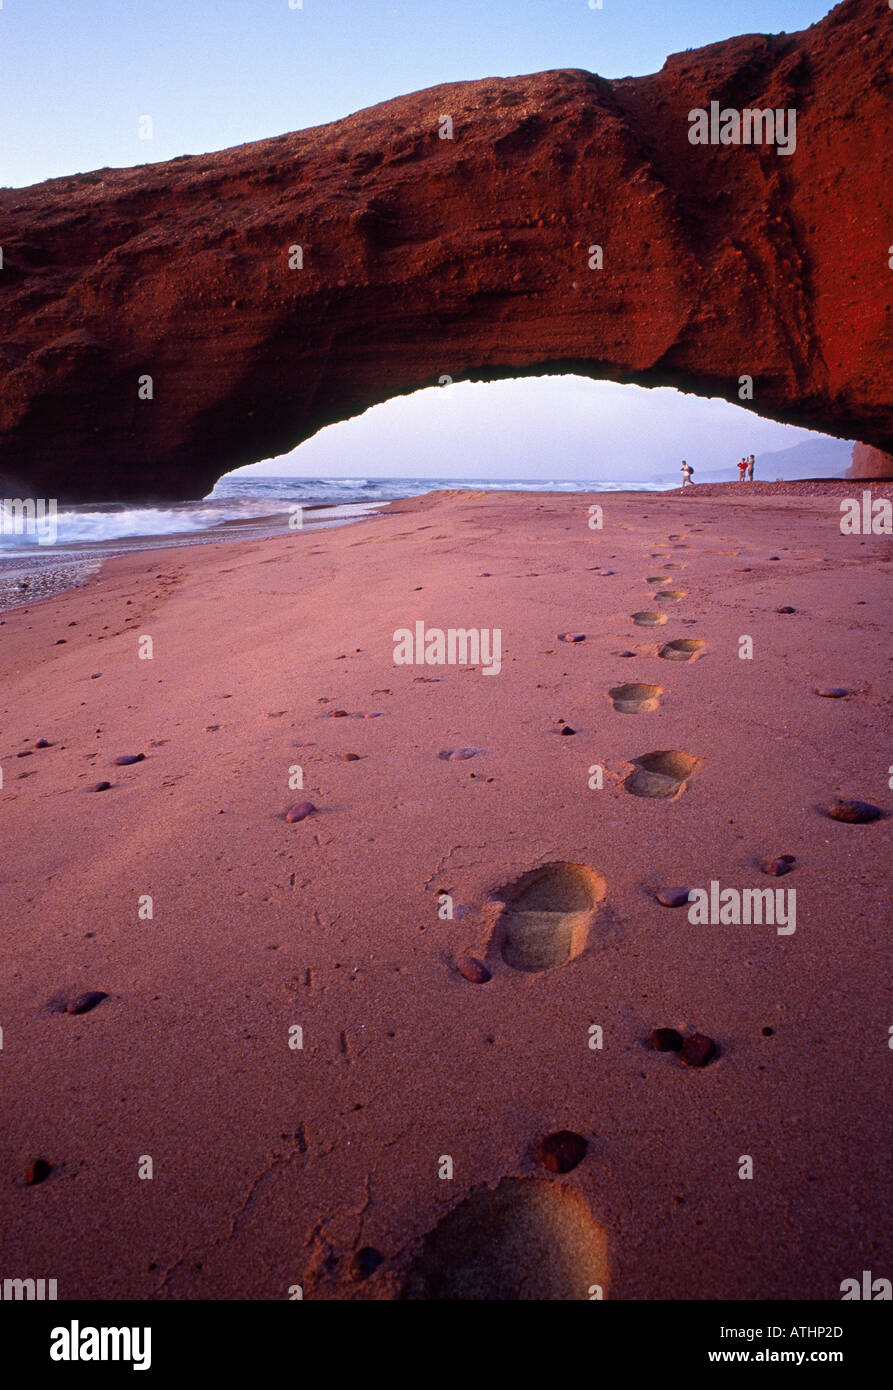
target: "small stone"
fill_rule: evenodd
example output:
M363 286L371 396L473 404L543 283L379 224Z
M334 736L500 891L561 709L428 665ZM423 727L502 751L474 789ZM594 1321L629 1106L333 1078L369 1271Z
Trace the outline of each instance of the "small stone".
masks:
M49 741L44 738L40 738L35 742L34 747L37 749L41 749L50 747L53 745Z
M657 1028L652 1031L649 1037L649 1042L652 1049L658 1052L679 1051L683 1048L683 1037L677 1030L670 1028Z
M45 1159L39 1158L32 1162L25 1171L24 1179L27 1185L37 1185L43 1182L49 1175L51 1171L51 1166Z
M851 693L849 689L842 687L820 687L815 689L814 693L818 696L825 698L837 699L842 698Z
M673 908L681 906L689 902L689 888L685 886L679 886L659 890L655 895L658 902L662 905Z
M767 1037L773 1036L775 1030L770 1026L766 1026L761 1029L762 1036Z
M457 967L463 978L472 983L481 984L489 982L492 977L490 971L484 963L474 956L464 954L457 962Z
M67 640L68 639L63 639L59 638L61 639L56 639L55 645L56 644L57 645L66 644Z
M615 653L616 656L622 658L632 658L636 656L635 652L631 650L622 650Z
M680 1053L680 1060L689 1067L700 1068L706 1066L717 1054L717 1045L712 1039L699 1033L694 1033L684 1040Z
M577 643L585 641L585 634L581 633L558 633L559 640L569 643Z
M141 753L133 755L120 755L114 759L115 765L122 766L131 765L145 760L145 754Z
M112 784L107 781L100 781L93 785L90 789L93 792L102 792L111 788Z
M781 876L791 871L796 861L793 855L785 854L765 862L761 865L762 871L767 874L774 876Z
M347 753L342 756L342 761L351 761L360 760L360 755L353 753Z
M313 814L317 809L313 803L308 801L306 801L293 805L287 812L284 819L289 823L296 823L301 821Z
M561 736L570 736L575 735L576 731L568 725L563 725L558 731Z
M796 612L795 608L789 605L785 605L777 608L775 613L782 614L791 614Z
M17 753L16 757L22 758L32 756L32 750L25 750Z
M537 1161L550 1172L561 1174L569 1172L578 1166L585 1156L588 1148L587 1140L573 1131L558 1131L541 1138L536 1151Z
M382 1263L384 1256L374 1247L365 1246L354 1253L350 1266L351 1277L357 1281L362 1281L371 1276Z
M336 718L347 717L348 712L344 710L340 709L336 709L329 713L329 717Z
M79 1015L90 1012L108 997L107 992L97 991L89 991L69 1001L65 1010L68 1014Z
M835 820L847 823L866 823L874 821L882 817L883 813L881 809L869 803L857 800L838 799L832 804L825 808L825 814Z

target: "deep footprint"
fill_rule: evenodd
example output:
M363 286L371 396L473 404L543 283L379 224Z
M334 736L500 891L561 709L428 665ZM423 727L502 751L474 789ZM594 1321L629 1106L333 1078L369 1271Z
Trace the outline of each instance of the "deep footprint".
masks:
M655 597L660 600L670 602L674 602L679 601L686 596L686 591L671 589L666 590L659 590L655 592Z
M511 967L520 971L537 972L566 963L580 954L585 946L597 904L605 897L605 880L586 865L557 861L532 871L495 893L494 897L505 905L497 929L502 959Z
M608 693L616 710L626 713L641 713L655 711L659 706L663 689L660 685L637 683L630 683L612 687Z
M706 648L706 642L695 639L676 639L665 644L660 648L659 655L662 659L688 662L697 658Z
M405 1300L513 1301L518 1300L591 1300L595 1284L605 1294L610 1278L605 1231L594 1218L585 1201L572 1187L545 1178L504 1179L495 1190L479 1187L431 1229L408 1272L400 1297Z
M624 782L625 789L632 794L641 797L668 799L675 799L682 793L688 780L698 765L700 760L679 750L664 750L647 754L632 760L633 769Z
M631 614L632 622L639 626L653 626L662 625L667 622L667 616L660 612L648 610L644 610Z

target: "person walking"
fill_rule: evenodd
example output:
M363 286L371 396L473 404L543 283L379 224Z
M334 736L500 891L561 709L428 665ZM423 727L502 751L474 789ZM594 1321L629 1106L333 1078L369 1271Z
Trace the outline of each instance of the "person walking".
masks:
M682 484L683 490L687 484L691 485L691 478L694 470L686 461L682 461L681 470L683 475Z
M754 472L755 458L753 454L751 454L748 459L747 468L747 481L754 481Z

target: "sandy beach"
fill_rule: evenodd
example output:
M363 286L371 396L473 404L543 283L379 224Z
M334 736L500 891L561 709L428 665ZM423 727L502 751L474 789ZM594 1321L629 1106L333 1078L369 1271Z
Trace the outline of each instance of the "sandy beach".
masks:
M339 529L139 552L108 560L77 589L0 613L3 946L0 952L0 1163L5 1193L3 1269L58 1279L59 1299L289 1299L364 1299L498 1297L839 1300L842 1280L893 1268L888 1115L891 685L891 537L841 534L838 502L869 484L825 484L648 494L434 493ZM796 892L796 924L697 924L657 895L711 886ZM477 629L501 633L501 667L394 662L395 631ZM868 802L884 814L855 824L825 814L838 797Z

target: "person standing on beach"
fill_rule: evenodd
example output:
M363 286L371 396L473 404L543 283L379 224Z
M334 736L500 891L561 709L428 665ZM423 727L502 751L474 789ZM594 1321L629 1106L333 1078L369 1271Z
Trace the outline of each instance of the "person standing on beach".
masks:
M691 477L694 469L683 460L682 462L681 469L683 476L682 484L683 490L686 484L691 484Z
M754 472L755 458L753 454L751 454L748 459L747 466L747 481L754 481Z
M738 483L745 481L747 466L748 468L748 461L746 458L742 458L738 464L739 476Z

